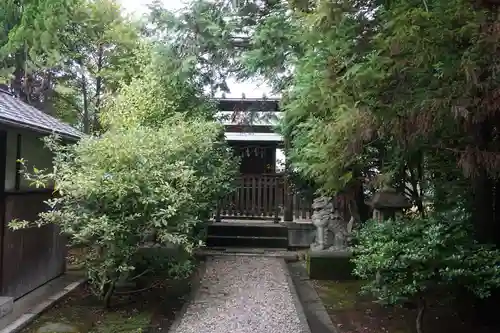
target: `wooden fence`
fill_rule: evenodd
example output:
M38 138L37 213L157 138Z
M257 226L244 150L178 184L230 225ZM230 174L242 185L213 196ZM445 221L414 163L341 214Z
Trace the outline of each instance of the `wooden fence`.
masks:
M38 212L46 210L47 206L42 202L51 196L50 192L27 192L8 193L5 198L5 223L2 227L3 236L0 240L2 254L1 258L2 262L0 267L1 295L19 298L47 282L63 274L65 270L65 257L66 251L65 240L57 226L53 225L46 225L40 228L36 227L13 231L7 225L9 221L15 218L34 221L37 217Z
M224 219L257 219L267 220L272 219L276 221L281 220L284 214L284 200L286 197L283 174L261 174L259 175L242 175L236 179L235 190L220 200L215 217L217 221ZM302 220L306 220L310 219L311 213L311 203L299 194L294 193L292 198L293 204L293 213L294 219Z
M300 193L294 192L293 194L292 201L293 221L310 221L312 216L312 199L311 199Z

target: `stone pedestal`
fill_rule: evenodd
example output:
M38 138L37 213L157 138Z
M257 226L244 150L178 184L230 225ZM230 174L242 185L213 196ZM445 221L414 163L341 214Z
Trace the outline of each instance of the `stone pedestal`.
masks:
M308 274L311 279L322 280L336 280L340 281L345 280L351 280L355 279L352 274L354 266L351 260L353 253L347 250L342 251L322 250L311 250L308 255L306 261Z
M314 200L313 207L314 212L312 217L313 223L316 228L316 236L315 241L311 246L311 250L307 258L307 265L309 277L313 279L340 280L348 280L352 279L353 264L351 262L352 253L349 249L348 244L353 222L352 216L350 221L346 221L346 217L341 215L334 207L331 198L321 197Z
M316 234L316 229L314 225L307 223L297 223L289 222L283 224L287 227L288 237L288 248L291 249L309 248L313 242Z

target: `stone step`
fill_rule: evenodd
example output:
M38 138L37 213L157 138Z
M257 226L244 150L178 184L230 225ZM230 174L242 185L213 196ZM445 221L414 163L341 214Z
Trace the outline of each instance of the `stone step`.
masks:
M200 257L205 258L209 256L247 256L254 257L252 256L281 258L288 262L291 262L299 260L299 253L296 251L289 251L285 248L240 248L232 247L228 248L218 247L203 247L195 251L195 255Z
M262 221L269 222L269 221L273 222L276 220L274 216L258 216L252 215L248 216L242 215L244 216L235 216L221 215L220 218L221 221L230 220L240 220L240 221L244 220L252 222L257 221ZM278 222L280 220L279 216L278 218Z
M288 248L288 241L287 237L279 237L257 236L231 235L212 235L208 234L206 243L208 247L234 247L271 248Z
M279 224L251 223L228 223L220 222L218 223L213 223L208 225L207 232L208 236L241 236L264 237L287 237L288 233L287 227Z

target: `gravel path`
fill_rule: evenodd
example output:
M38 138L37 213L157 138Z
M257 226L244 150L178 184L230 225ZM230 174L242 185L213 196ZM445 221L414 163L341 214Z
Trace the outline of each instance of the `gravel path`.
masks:
M180 321L179 325L171 333L300 333L307 332L299 318L299 313L297 309L289 287L281 258L259 257L226 256L207 258L206 271L199 288Z

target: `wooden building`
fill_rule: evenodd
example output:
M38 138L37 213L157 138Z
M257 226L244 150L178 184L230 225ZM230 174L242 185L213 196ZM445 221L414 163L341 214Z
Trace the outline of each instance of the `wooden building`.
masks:
M45 135L56 133L69 142L79 140L80 132L73 128L23 102L5 90L0 90L0 276L0 296L19 298L40 286L64 273L66 248L64 239L60 234L58 227L53 225L25 229L14 231L9 228L8 224L12 219L35 220L40 212L48 208L43 202L52 196L53 189L33 189L19 173L20 166L17 160L21 158L27 160L28 166L35 166L39 169L52 168L52 153L45 148L41 139Z
M311 203L293 191L285 172L284 140L282 136L276 132L275 127L281 115L279 109L279 99L231 99L223 98L218 100L218 105L225 127L225 136L228 143L233 149L236 155L240 157L240 175L236 180L236 189L229 195L221 199L215 218L216 222L226 220L271 220L275 222L290 222L298 220L309 220L311 212Z

